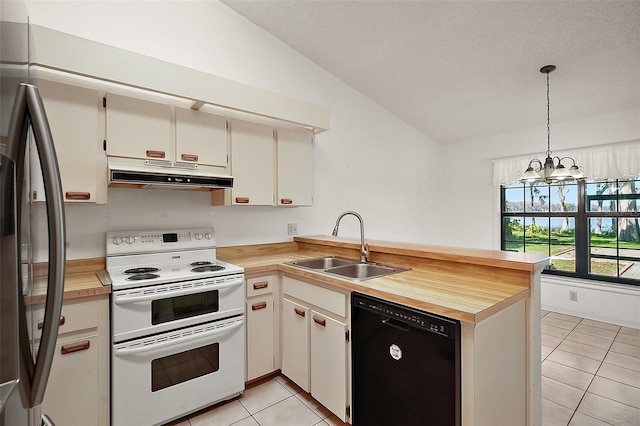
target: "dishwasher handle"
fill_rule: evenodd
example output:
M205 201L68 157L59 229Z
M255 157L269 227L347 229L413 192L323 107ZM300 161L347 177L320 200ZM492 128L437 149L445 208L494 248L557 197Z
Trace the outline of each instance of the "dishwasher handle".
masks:
M384 317L384 319L382 319L382 323L389 326L399 329L403 331L409 331L409 324L406 323L390 317Z

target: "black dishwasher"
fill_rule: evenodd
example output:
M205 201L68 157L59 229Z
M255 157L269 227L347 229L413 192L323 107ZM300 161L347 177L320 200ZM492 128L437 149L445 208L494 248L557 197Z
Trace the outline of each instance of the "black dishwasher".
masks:
M351 297L352 315L352 396L353 400L352 415L353 426L407 426L411 425L456 426L461 424L460 365L460 322L354 292Z

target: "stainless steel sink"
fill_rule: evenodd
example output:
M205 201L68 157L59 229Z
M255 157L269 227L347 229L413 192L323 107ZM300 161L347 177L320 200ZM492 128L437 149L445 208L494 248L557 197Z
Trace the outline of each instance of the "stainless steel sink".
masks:
M341 276L358 281L361 281L410 270L410 268L399 267L372 263L354 263L354 264L333 268L326 271L327 273Z
M285 264L314 270L316 272L337 276L355 281L362 281L388 275L410 270L410 268L400 267L370 262L360 262L356 260L334 257L323 257L289 262Z
M290 262L286 262L288 264L305 268L315 269L319 270L323 270L341 266L350 265L358 261L355 260L347 259L335 257L324 257L318 258L308 259Z

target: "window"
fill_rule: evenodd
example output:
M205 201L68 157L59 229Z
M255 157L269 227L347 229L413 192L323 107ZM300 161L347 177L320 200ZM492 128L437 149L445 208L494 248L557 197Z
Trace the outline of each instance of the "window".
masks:
M583 181L555 184L514 184L501 186L501 249L505 250L543 254L551 257L551 264L544 272L548 273L640 285L640 178L628 180Z

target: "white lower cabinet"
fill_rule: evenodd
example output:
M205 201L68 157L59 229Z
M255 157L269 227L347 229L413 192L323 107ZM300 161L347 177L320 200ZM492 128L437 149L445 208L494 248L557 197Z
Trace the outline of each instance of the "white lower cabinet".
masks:
M315 311L311 311L310 331L311 345L310 355L311 383L311 394L327 408L345 421L346 412L345 401L347 401L347 342L346 337L347 325L343 322L331 318Z
M54 357L47 387L42 406L43 413L48 415L57 425L87 425L106 426L110 425L109 414L109 339L108 295L63 301L61 321ZM45 305L37 305L31 308L36 346L38 343L38 324L42 319ZM74 404L70 410L70 402Z
M43 413L47 414L56 424L65 425L81 425L100 424L98 415L100 402L99 395L95 390L99 390L99 381L97 368L98 362L98 336L94 333L84 333L80 336L66 339L59 339L56 348L56 352L43 405ZM68 409L68 403L73 401L73 410Z
M247 322L247 381L252 380L270 373L274 371L274 327L273 320L274 314L273 303L273 295L269 295L255 298L247 302L246 318Z
M274 301L277 294L277 277L273 275L262 276L248 277L246 283L247 300L246 305L246 337L247 341L246 372L246 380L250 381L274 372L279 368L278 355L279 340L277 331L280 317L274 313Z
M348 292L343 293L286 276L282 277L282 312L281 316L282 344L282 373L294 382L343 421L347 421L350 402L348 326L349 318L349 301Z
M282 303L282 373L297 384L306 392L310 392L310 355L309 332L309 308L291 301L284 297Z

